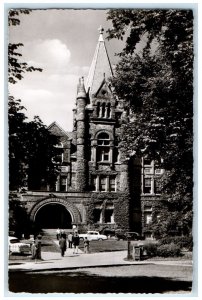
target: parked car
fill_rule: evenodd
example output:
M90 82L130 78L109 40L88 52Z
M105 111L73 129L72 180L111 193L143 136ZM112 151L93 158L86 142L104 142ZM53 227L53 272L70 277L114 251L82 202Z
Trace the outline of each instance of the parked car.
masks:
M31 251L30 245L25 243L20 242L20 240L18 238L9 236L8 242L9 248L9 252L10 254L15 253L19 253L23 254L26 253L30 253Z
M106 240L107 238L107 236L99 233L98 231L87 231L87 233L83 234L79 234L80 241L81 240L85 240L83 239L87 237L89 241L90 239L90 241L93 240Z
M130 239L131 240L144 240L144 236L141 236L139 233L135 232L126 232L119 230L121 231L116 231L115 236L117 239L118 240L122 240L120 239L126 240Z

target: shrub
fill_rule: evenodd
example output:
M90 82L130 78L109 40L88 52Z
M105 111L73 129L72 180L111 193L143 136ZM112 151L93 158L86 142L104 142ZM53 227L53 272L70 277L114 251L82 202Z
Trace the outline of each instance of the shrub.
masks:
M149 243L144 245L144 251L145 249L148 257L153 257L157 255L157 249L158 245L153 243Z
M163 245L173 243L178 246L182 249L182 248L186 248L186 249L191 251L193 247L193 241L192 236L188 237L184 236L176 236L174 237L167 237L159 240L160 245Z
M173 257L180 256L181 253L180 248L179 246L173 243L169 243L171 244L166 244L158 245L157 250L157 256L166 257Z

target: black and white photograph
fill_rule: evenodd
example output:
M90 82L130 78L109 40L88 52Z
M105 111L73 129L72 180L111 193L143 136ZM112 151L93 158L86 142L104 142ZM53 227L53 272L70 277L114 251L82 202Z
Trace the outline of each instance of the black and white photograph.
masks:
M197 215L194 168L194 122L196 106L195 82L196 24L197 6L191 5L147 6L141 5L101 7L97 6L45 6L24 4L10 5L5 10L7 26L7 89L6 118L8 125L8 185L7 200L8 206L7 227L7 296L69 296L90 294L100 296L114 295L153 296L194 296L197 289L196 235L194 221Z

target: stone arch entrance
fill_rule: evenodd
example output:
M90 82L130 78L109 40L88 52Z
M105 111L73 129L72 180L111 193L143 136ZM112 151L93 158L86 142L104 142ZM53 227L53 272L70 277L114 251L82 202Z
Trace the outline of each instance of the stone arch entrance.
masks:
M72 223L79 223L81 222L81 218L80 213L76 206L66 199L52 198L48 198L50 199L45 199L40 201L35 205L30 213L30 217L38 227L43 228L72 228Z
M51 203L45 205L38 210L35 216L35 223L38 227L46 229L49 228L72 228L72 218L70 213L69 212L63 205L55 203Z

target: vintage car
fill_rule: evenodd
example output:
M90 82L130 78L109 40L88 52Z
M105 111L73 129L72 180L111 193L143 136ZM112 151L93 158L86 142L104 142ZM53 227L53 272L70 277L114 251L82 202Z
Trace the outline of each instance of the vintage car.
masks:
M10 237L9 235L8 244L9 248L9 252L10 254L15 253L19 253L23 254L25 253L29 254L31 252L31 248L29 244L24 243L20 242L20 240L19 239L15 237Z
M99 233L98 231L87 231L87 233L83 234L79 234L79 236L80 240L84 240L87 236L87 238L89 241L93 240L97 240L101 241L103 240L107 240L107 236Z
M127 239L132 240L144 240L144 236L141 236L139 233L135 232L126 232L121 230L117 230L115 233L115 238L116 236L117 240L129 240Z

